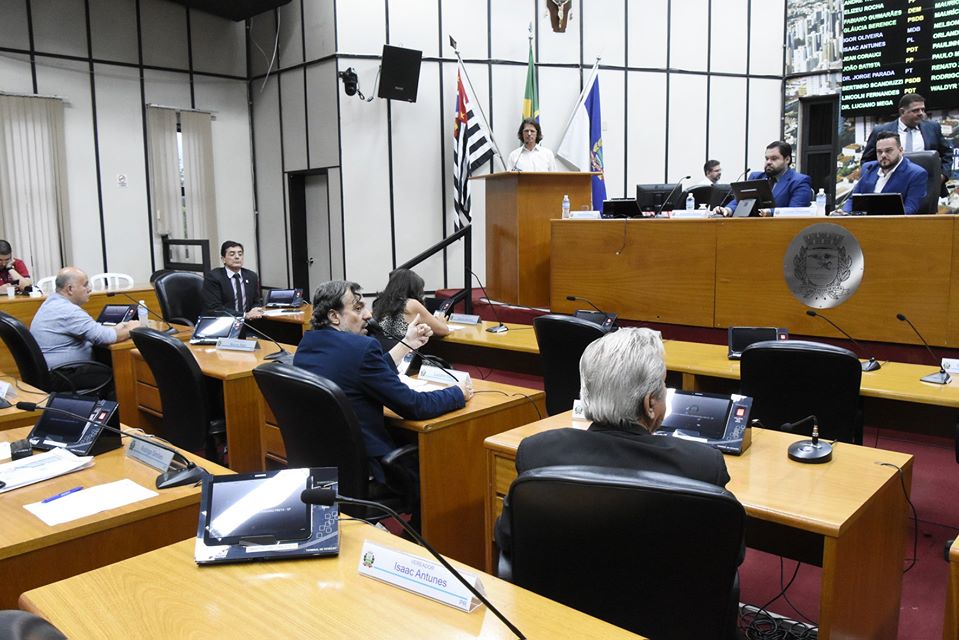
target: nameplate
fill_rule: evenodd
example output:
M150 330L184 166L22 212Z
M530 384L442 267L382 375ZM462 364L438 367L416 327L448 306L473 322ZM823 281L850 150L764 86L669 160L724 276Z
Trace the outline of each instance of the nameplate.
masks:
M251 352L258 348L259 348L258 341L254 339L250 340L229 338L217 338L216 349L239 351Z
M942 358L941 366L945 371L955 373L959 373L959 359L953 358Z
M704 219L709 217L711 212L708 210L673 210L671 217L673 219Z
M587 419L585 415L585 404L579 399L574 399L573 403L572 412L572 419L582 421Z
M466 612L471 612L482 603L462 583L440 564L426 559L365 541L361 553L358 569L360 574L439 602ZM461 572L463 576L476 590L485 595L485 591L478 577Z
M597 211L571 211L568 219L579 219L596 220L601 219L601 212Z
M131 439L126 450L126 456L138 460L138 461L156 469L161 472L166 472L169 468L174 456L174 452L150 443L139 440Z
M454 313L450 315L449 321L454 323L467 324L479 324L481 321L479 315L469 314L462 314Z
M794 218L817 217L825 217L825 213L820 215L815 208L805 207L776 207L773 211L773 217Z
M419 379L442 384L447 386L455 383L450 374L456 377L457 381L467 381L471 378L468 372L451 369L445 369L424 363L421 367L418 376Z

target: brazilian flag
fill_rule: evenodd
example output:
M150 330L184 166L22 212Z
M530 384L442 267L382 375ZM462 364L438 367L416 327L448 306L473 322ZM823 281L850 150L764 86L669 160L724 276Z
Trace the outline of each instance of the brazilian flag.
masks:
M535 71L532 42L530 40L527 78L524 98L523 103L523 119L532 118L539 122L540 113Z

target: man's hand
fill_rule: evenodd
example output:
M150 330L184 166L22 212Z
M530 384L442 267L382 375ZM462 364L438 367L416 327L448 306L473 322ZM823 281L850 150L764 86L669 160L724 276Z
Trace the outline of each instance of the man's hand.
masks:
M249 320L253 320L258 319L263 317L264 311L262 307L255 307L247 311L244 315L244 319Z
M474 393L471 380L469 379L458 381L457 385L461 390L463 394L465 402L467 402L473 397Z
M8 268L8 279L10 283L14 285L18 285L21 279L21 275L12 266Z
M722 206L718 206L713 208L713 213L721 215L725 217L728 217L732 215L732 211L730 208Z
M427 343L429 338L433 333L431 328L420 320L420 314L417 314L412 322L408 326L404 340L411 348L418 349Z

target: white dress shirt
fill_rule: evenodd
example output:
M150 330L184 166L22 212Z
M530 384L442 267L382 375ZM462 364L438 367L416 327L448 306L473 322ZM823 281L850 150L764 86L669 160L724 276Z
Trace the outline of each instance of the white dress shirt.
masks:
M507 171L542 172L556 171L557 169L553 152L550 150L537 144L531 151L524 145L512 151L508 157L507 166Z

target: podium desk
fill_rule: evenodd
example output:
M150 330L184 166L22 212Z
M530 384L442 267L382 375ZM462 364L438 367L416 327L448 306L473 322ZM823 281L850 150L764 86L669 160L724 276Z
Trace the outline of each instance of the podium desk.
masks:
M545 415L545 394L541 391L478 379L473 381L475 394L464 408L428 420L406 420L385 408L387 426L395 429L398 443L403 438L419 445L419 459L421 518L421 533L440 552L475 567L483 566L484 544L483 536L485 481L486 475L482 441L487 437L533 421ZM266 406L267 415L261 438L264 446L264 457L285 464L285 447L274 417Z
M428 558L426 550L359 521L340 521L340 555L336 557L198 567L193 560L194 540L185 540L161 549L25 593L20 600L20 607L44 617L70 638L375 638L384 640L418 638L472 638L509 639L515 636L483 605L469 614L358 574L357 569L364 540ZM482 574L481 579L491 602L529 638L575 638L585 640L640 638L641 637L496 578Z
M158 496L56 526L48 525L22 507L76 486L90 487L126 478L154 491L158 471L124 455L124 447L94 457L93 467L0 494L0 510L4 514L0 521L0 609L15 608L19 595L24 591L94 569L168 544L195 534L198 522L200 487L180 487L158 491ZM213 474L230 473L227 469L191 454L184 453ZM27 436L29 427L0 432L0 441L12 441Z
M746 543L751 547L822 567L819 620L819 638L895 639L897 633L908 514L903 489L910 490L913 459L911 455L842 443L836 443L832 462L817 465L792 462L786 455L787 446L802 437L774 431L753 428L752 445L742 456L724 456L731 480L727 487L745 507L747 518ZM494 566L493 526L502 509L502 501L516 475L515 456L518 445L526 437L549 430L571 427L571 411L487 438L486 558L487 568ZM896 469L891 464L902 469L902 479Z

